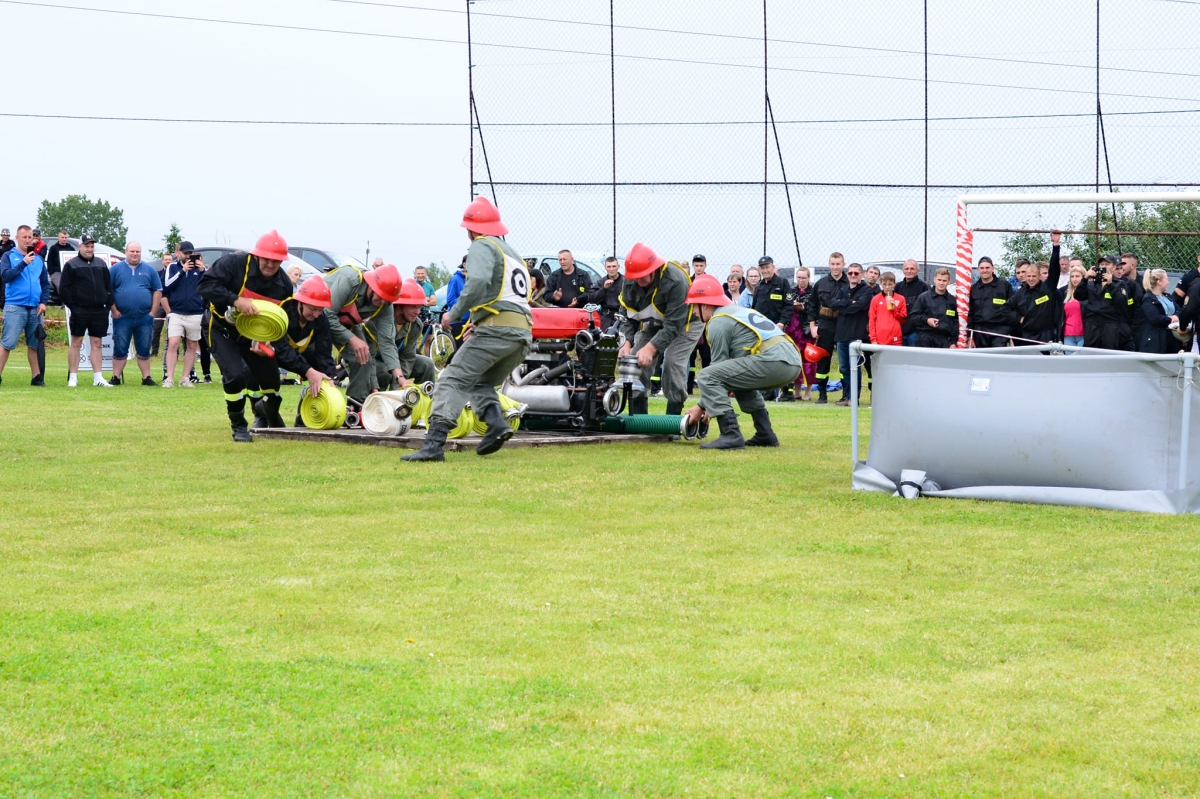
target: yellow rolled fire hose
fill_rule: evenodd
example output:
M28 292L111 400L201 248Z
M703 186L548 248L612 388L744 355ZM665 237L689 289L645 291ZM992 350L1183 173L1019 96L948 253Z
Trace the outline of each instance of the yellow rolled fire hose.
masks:
M263 300L250 300L259 313L255 316L248 316L240 313L236 314L234 324L239 333L250 340L267 343L277 341L286 335L288 327L288 317L286 311L276 304Z
M300 406L300 415L305 426L311 429L328 430L340 428L345 423L347 408L346 397L331 382L323 382L319 393L316 397L308 396L306 387Z
M464 408L460 415L456 424L451 430L448 435L448 439L454 439L463 438L473 432L476 421L475 413L469 408Z
M520 413L510 414L509 412L514 410L523 411L521 404L502 394L498 394L501 411L510 427L515 431L519 430L520 422ZM487 423L477 417L473 426L473 431L480 435L484 435L487 431Z

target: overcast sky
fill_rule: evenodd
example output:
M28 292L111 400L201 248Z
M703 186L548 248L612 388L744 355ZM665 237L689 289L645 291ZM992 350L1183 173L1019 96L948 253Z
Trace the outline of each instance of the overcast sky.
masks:
M0 118L0 144L8 162L0 193L0 226L32 222L39 202L79 192L123 207L132 238L154 248L174 221L194 243L245 246L274 226L292 243L357 253L367 248L409 272L415 262L457 262L467 243L457 224L469 196L466 22L459 0L348 2L337 0L66 0L73 8L1 1L0 28L5 32L4 113L241 120L443 123L408 127L253 125ZM920 118L924 109L921 4L866 2L818 5L770 0L771 97L789 179L803 182L922 183L925 168L922 123L858 121ZM763 152L762 5L749 0L617 1L618 179L628 181L761 181ZM607 0L482 0L473 16L475 87L493 177L502 182L590 182L612 177ZM1095 113L1095 4L1078 0L967 4L930 0L930 115L936 117ZM1134 117L1136 111L1200 111L1200 67L1194 66L1200 5L1166 0L1109 1L1103 10L1102 88L1114 180L1199 182L1193 112ZM1082 183L1094 179L1095 119L936 120L931 127L932 183ZM672 258L705 251L718 268L762 254L762 188L623 189L618 206L618 252L642 238ZM921 191L809 188L792 190L802 259L817 264L834 248L860 261L918 255L924 244ZM498 188L499 199L518 251L612 250L612 197L606 188ZM954 192L942 192L931 205L931 260L953 259ZM768 247L781 263L796 260L786 197L771 193ZM356 35L86 11L82 7L346 31ZM987 222L1019 224L1029 209L991 211ZM546 122L589 123L572 127L521 127ZM770 178L780 179L772 137ZM706 126L661 126L661 122L714 122ZM487 178L476 146L476 180Z

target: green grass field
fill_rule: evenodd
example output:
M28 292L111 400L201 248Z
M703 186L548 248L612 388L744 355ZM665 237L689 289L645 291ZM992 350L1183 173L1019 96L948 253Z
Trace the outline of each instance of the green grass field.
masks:
M403 464L396 449L285 442L230 443L219 387L66 389L63 352L56 350L46 389L30 389L23 350L14 353L1 388L3 467L0 477L0 797L115 796L1186 796L1200 794L1200 524L1195 519L962 501L903 501L849 490L849 412L800 404L772 406L782 449L708 454L684 443L448 454L446 464Z

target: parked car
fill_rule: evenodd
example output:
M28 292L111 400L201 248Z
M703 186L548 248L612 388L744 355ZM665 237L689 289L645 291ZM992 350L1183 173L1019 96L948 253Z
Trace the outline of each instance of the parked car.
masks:
M288 247L289 253L295 257L307 262L324 274L338 267L348 265L364 270L368 268L363 262L353 256L342 253L309 247Z
M929 262L925 263L918 261L920 279L931 286L937 269L944 267L951 269L952 283L957 264L949 262ZM898 282L903 280L903 266L905 260L868 262L863 264L864 270L872 266L879 268L881 274L888 271L894 274ZM977 280L979 276L977 269L973 269L972 281Z

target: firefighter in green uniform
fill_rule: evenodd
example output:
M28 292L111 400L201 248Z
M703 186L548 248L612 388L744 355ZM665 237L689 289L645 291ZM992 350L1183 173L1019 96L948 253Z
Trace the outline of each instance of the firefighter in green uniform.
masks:
M799 374L802 366L799 354L784 332L763 315L751 309L733 305L725 295L720 282L712 276L700 275L692 285L686 301L695 307L700 320L706 324L706 332L712 355L711 365L702 370L697 382L701 392L700 404L689 409L687 416L693 423L705 416L716 418L721 433L718 438L701 446L702 449L741 449L747 446L777 447L779 442L771 427L768 411L760 391L791 384ZM729 397L732 391L742 411L752 416L756 434L747 441L743 437Z
M470 323L464 327L464 342L440 376L435 389L429 427L422 449L401 458L407 461L442 461L445 440L467 402L488 427L476 451L481 456L498 451L514 433L503 417L495 387L524 360L532 343L532 316L529 305L530 280L526 264L508 244L496 237L509 233L497 209L485 198L479 197L467 207L462 224L472 242L466 261L466 282L456 304L443 315L442 325L448 329L452 319L460 319L470 311Z
M394 316L391 305L400 295L401 281L398 269L389 263L374 270L361 270L352 266L344 266L323 275L330 292L332 305L325 311L334 345L349 374L348 398L361 404L368 395L379 388L374 360L377 353L381 356L385 371L398 379L400 375L400 362L393 343L396 335Z
M398 354L401 374L397 382L401 388L411 383L423 383L436 380L437 373L433 362L429 357L419 354L419 348L424 337L424 325L420 318L420 311L426 304L426 297L420 284L412 279L405 279L402 284L400 295L393 303L396 332L394 344ZM381 353L375 357L377 382L381 387L392 384L393 377L386 368Z
M637 242L625 260L626 274L620 302L626 316L620 328L627 340L618 354L625 355L635 352L642 371L641 380L643 386L649 387L656 362L662 358L662 391L667 400L666 415L679 415L688 396L687 383L691 356L705 330L686 301L690 278L680 265L666 262L645 245ZM648 395L630 397L630 414L648 414Z

